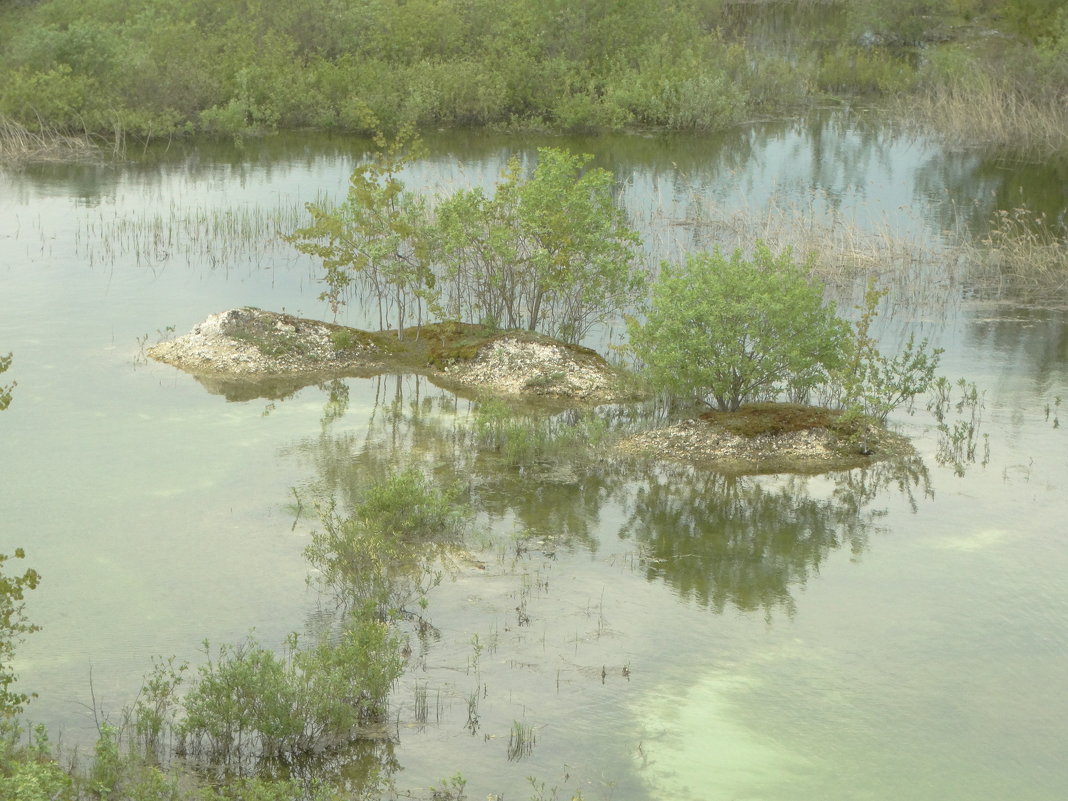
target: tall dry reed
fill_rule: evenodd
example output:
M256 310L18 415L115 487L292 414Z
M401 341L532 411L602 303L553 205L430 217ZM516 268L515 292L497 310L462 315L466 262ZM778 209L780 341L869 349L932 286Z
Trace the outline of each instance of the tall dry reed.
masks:
M1023 90L1012 77L996 75L978 68L966 77L942 83L898 101L895 111L900 118L936 132L950 145L964 147L989 146L1004 147L1041 155L1068 151L1068 86L1057 92L1034 93Z
M44 127L38 131L34 131L4 115L0 115L0 162L15 163L30 161L63 161L80 160L101 157L102 151L89 135L71 135L55 129Z
M1018 208L1010 211L1002 210L994 214L986 234L978 238L960 237L956 247L971 282L989 294L1017 296L1032 298L1056 295L1068 289L1068 230L1063 226L1052 225L1046 218L1025 208Z

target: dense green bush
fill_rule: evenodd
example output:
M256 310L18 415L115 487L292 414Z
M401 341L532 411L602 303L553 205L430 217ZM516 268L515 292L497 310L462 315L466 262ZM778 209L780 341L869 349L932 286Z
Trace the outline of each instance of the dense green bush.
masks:
M193 130L239 135L277 128L318 127L370 132L409 124L594 129L634 126L711 130L762 114L781 114L820 99L818 89L840 95L897 93L910 88L911 61L922 42L924 59L970 26L1001 27L1029 52L1063 45L1068 17L1058 0L859 0L829 4L674 2L667 0L592 0L578 5L517 0L393 0L355 4L310 0L297 10L281 2L165 0L132 8L115 0L53 0L0 6L0 72L9 78L0 87L0 113L25 126L149 137Z
M398 643L386 624L376 619L367 608L356 608L337 638L323 637L310 648L299 648L296 635L291 635L281 656L259 645L251 636L241 645L220 647L200 669L181 701L182 715L177 725L181 751L219 763L240 765L250 759L289 758L349 743L361 725L382 719L389 690L403 668Z
M823 300L823 287L792 260L789 250L776 255L759 242L750 259L737 250L728 258L718 252L693 255L681 267L665 264L653 290L645 322L627 320L632 348L644 365L653 383L672 393L699 399L722 410L735 411L744 402L782 398L804 403L816 391L826 402L882 424L891 411L928 391L935 381L941 351L911 336L900 353L890 358L880 352L871 332L884 291L870 284L856 322L851 326L837 315L834 305Z
M25 732L21 726L9 719L0 718L0 797L8 801L75 801L75 784L71 776L55 761L47 733L42 725ZM29 741L23 744L24 733Z
M724 410L736 410L743 402L785 394L798 400L829 380L829 373L841 363L846 347L846 327L831 304L824 303L822 290L793 259L789 250L777 255L759 243L749 259L739 250L728 257L718 252L697 254L679 266L663 264L644 323L631 319L628 328L633 349L646 366L655 384L680 394L693 396Z
M332 208L309 202L306 207L312 219L310 224L284 237L299 250L322 259L327 290L319 297L329 301L334 312L344 302L350 287L354 284L377 303L380 328L393 327L401 339L412 315L420 325L425 307L435 305L438 294L430 266L432 233L425 198L407 190L398 174L421 154L421 145L408 130L389 142L381 135L376 139L378 147L371 160L358 166L351 175L346 201Z

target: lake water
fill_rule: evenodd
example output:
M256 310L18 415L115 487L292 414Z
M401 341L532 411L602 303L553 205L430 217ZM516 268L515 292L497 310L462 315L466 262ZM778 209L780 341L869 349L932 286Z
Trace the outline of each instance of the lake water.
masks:
M913 330L945 349L942 373L977 384L983 399L975 459L943 464L936 421L923 408L891 418L919 449L914 462L818 476L736 477L577 459L523 474L469 455L469 478L483 511L469 543L473 556L431 592L429 612L437 633L418 643L391 700L397 789L423 796L444 777L462 772L469 797L627 799L1056 799L1068 789L1068 536L1068 407L1068 313L1063 292L1024 307L978 299L964 280L941 280L935 264L888 308L881 333L889 347ZM232 146L173 147L143 162L119 166L42 166L0 173L0 352L14 352L15 401L0 417L0 551L23 547L45 580L27 602L31 619L43 627L18 649L19 689L41 694L28 710L73 745L91 741L94 706L115 721L157 656L199 660L201 642L238 642L251 630L268 646L315 625L331 606L307 587L303 551L317 522L294 516L294 496L342 492L348 475L381 470L400 451L435 469L456 458L454 431L470 422L471 405L412 375L343 380L348 406L328 414L329 387L308 386L283 399L228 400L185 374L144 358L144 348L225 308L247 305L329 319L314 264L269 234L298 225L304 201L341 195L363 142L291 135ZM944 231L979 230L992 211L1024 205L1063 222L1068 183L1052 169L944 152L935 143L832 117L746 128L717 137L511 138L456 133L430 138L431 156L408 173L409 187L432 191L493 182L505 158L548 144L589 151L627 185L622 198L656 259L714 240L730 246L728 227L798 215L873 242L889 233L928 253L945 246ZM509 737L517 723L535 735L529 754L510 754ZM367 327L367 315L354 305L338 321ZM711 209L720 222L696 232L690 222Z

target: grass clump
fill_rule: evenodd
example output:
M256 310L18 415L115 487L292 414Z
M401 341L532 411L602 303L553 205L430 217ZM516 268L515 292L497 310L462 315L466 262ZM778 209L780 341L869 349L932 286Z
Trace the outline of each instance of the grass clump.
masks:
M1068 231L1063 224L1059 226L1052 225L1045 217L1026 208L1018 208L1010 210L999 210L992 218L987 233L976 242L967 237L959 246L964 259L981 287L995 294L1014 294L1026 296L1060 291L1068 285Z
M473 429L476 443L484 451L497 454L505 464L515 467L528 467L536 464L557 462L563 454L587 451L605 441L608 431L606 422L591 410L583 410L550 417L518 414L505 402L491 398L479 404Z
M378 621L369 608L355 610L336 639L323 638L306 648L299 647L297 635L290 635L281 656L259 645L251 635L244 643L220 647L213 653L206 647L208 657L182 701L184 715L178 725L179 751L217 763L238 765L252 756L257 760L295 757L348 743L359 735L360 728L383 718L389 690L402 671L399 644L385 623Z
M844 418L844 410L790 403L763 402L746 404L733 411L711 410L702 413L701 418L732 434L748 438L766 435L779 435L814 429L824 429L847 434L855 432L859 427L856 418Z

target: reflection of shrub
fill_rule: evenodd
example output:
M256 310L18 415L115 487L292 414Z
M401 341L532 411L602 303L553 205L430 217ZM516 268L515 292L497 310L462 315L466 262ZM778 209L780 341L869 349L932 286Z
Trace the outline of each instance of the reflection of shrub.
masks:
M461 536L467 512L456 488L436 486L416 469L408 467L366 486L348 518L341 518L331 509L322 515L323 531L314 533L305 553L309 561L320 573L320 581L346 603L373 602L384 616L398 615L412 598L424 590L425 575L436 556Z
M538 462L555 460L563 454L587 449L604 440L607 427L603 419L590 411L544 418L515 414L506 403L498 400L488 400L479 404L474 429L476 441L480 447L497 453L509 465L526 467ZM551 373L547 378L554 380Z

